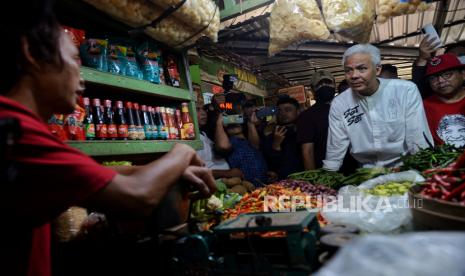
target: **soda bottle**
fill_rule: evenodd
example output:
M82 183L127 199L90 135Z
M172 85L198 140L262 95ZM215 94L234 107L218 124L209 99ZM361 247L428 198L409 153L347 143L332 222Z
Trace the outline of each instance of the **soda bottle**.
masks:
M90 104L90 99L86 96L83 100L85 112L85 115L83 123L84 124L85 136L86 140L94 140L96 136L93 115L92 110Z
M140 111L138 102L133 104L134 110L134 116L137 133L138 140L144 140L145 138L144 128L143 128L140 116Z
M138 134L137 129L134 118L133 105L131 102L126 102L126 110L128 122L128 138L132 140L137 140L138 138Z
M152 133L151 139L157 139L158 137L158 130L156 124L155 126L154 117L154 108L152 106L148 106L148 113L149 123L151 127Z
M118 139L125 140L129 139L128 138L128 127L125 116L124 112L123 103L122 101L117 101L116 104L116 108L115 119L117 126L117 133Z
M105 124L104 115L102 112L101 106L100 99L95 98L94 100L93 98L94 114L94 120L96 132L96 138L101 140L105 140L107 137L107 125Z
M111 100L106 99L105 101L104 99L105 109L105 122L107 125L107 137L112 140L116 140L118 136L117 129L117 127L114 120L114 112L112 108L111 101Z
M161 107L160 106L159 111L160 117L159 115L160 120L161 134L161 139L166 140L164 139L169 139L169 125L167 125L168 123L166 111L165 107Z
M152 126L150 123L149 118L149 114L147 110L147 106L145 105L141 105L142 121L144 132L146 139L153 139L153 133Z

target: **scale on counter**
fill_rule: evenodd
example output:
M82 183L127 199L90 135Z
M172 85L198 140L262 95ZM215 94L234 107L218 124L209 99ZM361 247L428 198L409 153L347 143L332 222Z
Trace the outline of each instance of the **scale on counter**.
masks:
M254 213L242 214L235 218L224 222L214 229L218 247L216 253L224 257L223 269L226 275L235 272L239 274L250 273L249 275L307 275L314 270L317 255L316 250L316 243L319 232L319 224L316 217L316 213L303 210L295 212L263 213ZM264 237L262 235L268 233L278 231L277 235ZM218 275L223 271L218 269Z

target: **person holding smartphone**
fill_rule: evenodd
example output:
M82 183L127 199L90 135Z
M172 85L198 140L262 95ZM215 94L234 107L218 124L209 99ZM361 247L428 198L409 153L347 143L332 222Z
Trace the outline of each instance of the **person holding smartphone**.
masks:
M263 149L271 171L275 171L278 175L278 179L285 179L289 174L301 171L304 169L302 160L302 156L300 153L300 147L297 141L296 121L300 112L300 106L296 99L289 97L279 99L276 106L277 108L277 125L272 134L266 136Z

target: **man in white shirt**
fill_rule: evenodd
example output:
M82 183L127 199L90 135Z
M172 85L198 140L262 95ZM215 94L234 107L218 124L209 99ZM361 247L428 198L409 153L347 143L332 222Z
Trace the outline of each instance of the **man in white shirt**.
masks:
M433 139L428 126L420 94L415 84L405 80L377 78L381 70L381 61L379 49L369 44L358 44L350 48L344 53L343 62L346 79L350 87L348 91L337 96L332 102L329 115L329 129L326 155L323 168L334 171L339 170L346 152L350 144L352 156L364 167L377 166L391 167L399 164L401 156L408 152L415 152L420 148L424 148L433 143Z

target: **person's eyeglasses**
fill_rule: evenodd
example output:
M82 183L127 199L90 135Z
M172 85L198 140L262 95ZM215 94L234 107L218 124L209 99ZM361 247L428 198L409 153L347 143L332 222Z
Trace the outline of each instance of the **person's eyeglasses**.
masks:
M428 77L428 80L431 82L437 82L439 79L440 76L443 80L450 80L453 75L455 71L451 70L453 71L447 71L433 75Z

